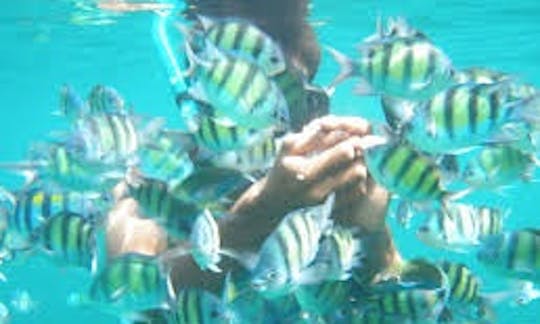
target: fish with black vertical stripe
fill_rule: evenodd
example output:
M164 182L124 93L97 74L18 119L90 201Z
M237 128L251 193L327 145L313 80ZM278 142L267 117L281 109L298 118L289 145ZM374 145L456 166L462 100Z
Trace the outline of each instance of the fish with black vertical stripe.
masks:
M490 268L499 273L515 278L538 281L540 272L540 230L532 228L526 228L506 232L491 237L483 244L477 255L478 260Z
M439 263L441 270L447 275L450 290L448 298L447 308L452 313L452 317L472 321L479 321L479 323L493 323L495 314L490 301L488 297L482 295L480 278L468 267L464 264L445 260Z
M224 125L235 125L260 129L269 128L288 129L290 121L289 108L282 92L273 80L257 65L245 59L224 54L221 56L204 59L199 57L191 50L190 45L186 43L186 53L190 63L190 67L186 73L192 83L187 92L194 97L209 104L213 109L211 113L214 119Z
M445 207L437 210L430 214L424 223L420 225L417 231L418 238L425 243L431 246L461 252L466 252L470 247L479 245L486 239L493 235L497 235L502 233L504 220L508 217L510 210L508 209L457 203L447 203Z
M1 187L0 200L0 221L5 228L4 247L11 250L18 250L32 248L41 229L48 220L55 215L61 213L77 213L88 219L93 219L101 209L105 207L108 203L100 194L95 194L64 191L47 191L37 188L33 188L12 193Z
M521 180L527 182L533 180L535 170L540 164L534 153L523 150L511 144L496 144L483 147L470 158L466 165L462 175L464 182L476 188L492 190L495 189L507 187L517 180Z
M179 291L175 299L171 308L171 319L170 324L183 324L198 323L203 324L238 323L234 313L226 303L211 292L196 288L186 288Z
M357 76L361 78L361 82L357 90L357 94L380 94L412 100L421 100L426 99L454 83L453 79L454 69L451 61L446 54L423 34L418 32L400 32L403 28L392 35L383 34L379 36L371 36L360 45L360 60L353 60L332 48L328 48L331 54L341 66L342 70L330 85L330 89L350 76Z
M402 102L406 105L413 105L413 111L412 118L403 126L403 136L420 149L431 154L462 153L470 150L476 146L497 143L520 141L527 137L529 132L538 126L540 106L536 95L517 98L512 94L511 82L501 82L492 84L482 84L468 83L455 85L434 95L431 99L421 102ZM403 108L403 111L412 110Z
M77 213L65 212L61 212L48 219L39 231L39 240L41 248L52 258L66 264L74 266L82 267L95 273L99 267L103 265L106 261L99 259L105 254L106 246L104 239L104 235L99 235L97 231L103 231L102 221L88 219Z
M169 309L170 302L174 297L174 292L169 278L164 268L158 261L156 257L135 253L127 253L113 258L98 272L93 277L88 291L74 292L68 297L68 304L75 307L96 307L97 310L107 312L114 315L128 318L137 316L138 312L154 309Z
M470 189L454 192L448 191L445 187L445 176L441 168L432 157L418 150L413 146L407 143L390 139L378 145L375 145L364 151L364 157L369 171L374 180L389 191L391 193L415 207L425 207L429 210L431 206L451 200L457 199L468 193Z
M202 16L198 16L198 20L201 24L204 31L204 50L210 54L203 57L211 56L213 51L217 50L235 56L250 60L260 66L263 71L269 76L273 76L285 70L286 66L285 57L281 50L280 46L270 36L255 25L246 20L235 18L224 18L218 19Z
M192 227L201 211L197 205L174 194L174 192L167 182L151 178L146 178L133 169L129 171L126 179L127 189L127 194L136 200L142 217L155 219L159 224L167 230L167 233L178 239L184 239L190 236Z
M386 292L373 295L366 298L366 304L363 306L364 310L360 318L366 317L370 317L374 319L378 318L377 323L437 323L438 319L446 304L449 292L447 286L434 289L404 289ZM364 323L360 320L359 323Z
M330 194L323 205L304 208L290 213L284 218L273 233L263 243L258 254L258 259L252 271L251 284L252 288L266 298L272 299L289 294L301 284L322 282L325 278L315 269L310 271L309 265L315 260L319 247L319 241L325 231L330 229L331 223L330 216L334 201L334 194Z
M178 107L190 133L192 138L184 140L193 142L201 149L215 153L233 150L243 149L254 144L262 141L268 137L272 136L276 130L272 127L259 129L252 127L244 127L234 124L226 124L222 123L212 115L214 108L208 104L186 93L177 95L176 102Z

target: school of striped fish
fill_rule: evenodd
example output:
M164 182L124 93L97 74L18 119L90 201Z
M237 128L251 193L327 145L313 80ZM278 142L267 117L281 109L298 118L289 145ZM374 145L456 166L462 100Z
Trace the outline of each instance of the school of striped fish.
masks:
M333 194L318 206L302 208L287 214L253 257L222 249L217 220L227 215L230 205L253 181L271 167L285 134L300 130L305 122L328 113L329 98L344 79L358 77L357 95L379 95L387 123L375 123L374 132L382 141L363 152L370 175L391 193L398 205L394 215L403 228L409 231L414 217L425 217L415 230L419 240L434 248L472 254L496 275L519 280L520 286L507 295L517 305L527 304L540 296L535 286L540 274L540 229L524 228L505 229L504 223L512 211L499 205L465 203L458 200L477 191L499 192L519 181L530 182L539 163L537 137L540 126L540 98L535 87L505 73L482 68L458 69L434 41L401 18L390 18L385 26L381 18L374 34L365 38L359 46L359 57L350 58L333 48L327 49L343 69L326 88L309 83L290 63L275 40L254 24L238 18L201 17L192 25L178 25L184 41L186 91L176 94L176 104L188 130L169 129L164 118L139 115L114 87L96 84L85 98L69 85L62 86L57 116L66 122L66 129L56 130L31 146L26 161L0 163L0 167L25 176L22 188L0 188L0 266L39 252L58 263L86 269L92 278L88 291L74 291L65 302L74 307L92 307L132 323L496 323L494 304L500 299L484 292L481 279L466 264L444 260L404 260L397 274L371 286L362 281L362 238L357 231L332 221ZM107 254L107 221L112 208L123 199L135 199L141 217L153 220L167 232L170 248L158 256L129 253L112 257ZM224 275L222 296L197 288L172 287L168 262L172 258L190 253L199 269ZM244 271L223 273L219 262L230 257L243 261ZM10 304L0 303L0 323L8 320Z

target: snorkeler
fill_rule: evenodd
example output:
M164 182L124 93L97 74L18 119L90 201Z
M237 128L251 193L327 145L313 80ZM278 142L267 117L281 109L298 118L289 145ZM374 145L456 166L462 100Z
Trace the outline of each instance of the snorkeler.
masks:
M370 124L363 118L328 116L309 121L314 115L308 115L297 132L286 136L272 168L265 176L251 185L232 206L229 216L219 219L218 223L222 246L235 251L257 252L264 241L275 229L286 214L294 209L319 204L333 191L336 195L333 218L346 225L357 228L362 237L365 254L365 279L369 280L400 262L401 258L395 247L385 222L385 218L389 197L388 192L376 184L369 175L362 156L361 138L371 132ZM311 80L316 73L320 59L320 49L312 29L305 19L308 9L307 1L210 1L188 1L186 16L194 20L195 14L216 17L240 17L251 20L275 39L283 49L288 62L302 73L306 80ZM151 220L136 218L137 210L136 201L132 199L122 199L111 213L108 223L108 243L110 256L130 252L155 255L167 249L167 238L163 231ZM227 259L220 263L223 273L203 272L190 256L186 255L172 260L171 280L176 291L184 287L199 287L215 292L219 291L225 274L236 266L234 261Z

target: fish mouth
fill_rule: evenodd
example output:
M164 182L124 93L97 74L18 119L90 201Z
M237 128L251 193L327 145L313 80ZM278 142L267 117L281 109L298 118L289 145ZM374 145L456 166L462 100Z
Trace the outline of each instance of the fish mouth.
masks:
M423 225L424 226L420 226L417 230L418 235L419 234L423 233L427 233L429 232L429 228L427 226Z
M265 280L257 279L256 280L252 280L250 285L252 289L253 289L259 292L263 292L267 290L268 288L267 282Z

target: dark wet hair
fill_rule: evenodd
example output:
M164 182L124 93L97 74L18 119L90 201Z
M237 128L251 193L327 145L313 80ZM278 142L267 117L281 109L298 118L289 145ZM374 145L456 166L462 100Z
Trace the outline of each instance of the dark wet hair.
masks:
M188 19L196 20L196 15L201 15L213 17L236 17L246 19L251 21L274 38L281 46L291 64L304 73L308 80L312 80L316 73L319 65L321 53L320 48L313 30L306 20L308 13L308 0L187 0L184 14Z

